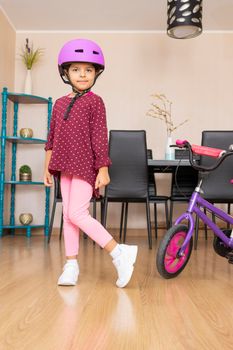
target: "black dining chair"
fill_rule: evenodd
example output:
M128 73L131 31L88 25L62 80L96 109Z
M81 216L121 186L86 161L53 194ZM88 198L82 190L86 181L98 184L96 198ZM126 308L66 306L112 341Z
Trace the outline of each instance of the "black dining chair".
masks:
M164 205L166 227L168 230L169 226L168 210L168 206L169 196L157 195L157 191L156 180L154 176L154 173L149 171L148 175L149 189L149 202L154 205L154 213L155 233L155 237L157 240L158 234L158 229L157 210L157 205L162 204ZM147 149L147 158L149 159L153 159L153 153L151 149Z
M203 197L210 202L216 204L227 204L227 210L230 215L231 204L233 203L233 189L232 185L230 181L233 177L233 160L229 157L215 170L207 175L203 181L202 190L203 188ZM201 144L205 146L227 150L229 146L233 144L233 130L226 130L222 131L216 130L207 130L202 132L202 140ZM211 166L215 161L214 159L205 156L201 156L200 161L200 165ZM197 218L196 222L196 226L194 244L194 248L197 248L198 233L199 225L199 221ZM205 227L205 236L207 240L207 227ZM216 219L213 217L214 221Z
M54 193L52 210L51 214L49 227L48 242L49 243L51 238L53 227L54 219L56 208L57 203L62 203L62 198L60 184L60 176L54 176ZM100 198L96 198L92 197L91 201L93 205L93 217L96 218L97 216L97 204L99 201L100 205L100 208L101 222L103 222L103 204L104 206L103 200L103 196L98 197ZM62 237L63 221L63 213L61 214L60 229L59 235L59 239L60 241ZM84 232L84 238L87 238L87 236ZM92 244L95 244L94 240Z
M152 249L151 223L150 218L149 192L148 181L147 153L146 138L146 132L143 130L111 130L109 140L109 155L112 161L112 164L109 169L110 178L111 180L109 185L105 188L104 205L104 210L103 221L104 225L106 227L108 202L116 202L123 203L121 214L121 227L124 227L123 243L126 239L126 235L128 214L128 203L146 203L146 211L149 249Z

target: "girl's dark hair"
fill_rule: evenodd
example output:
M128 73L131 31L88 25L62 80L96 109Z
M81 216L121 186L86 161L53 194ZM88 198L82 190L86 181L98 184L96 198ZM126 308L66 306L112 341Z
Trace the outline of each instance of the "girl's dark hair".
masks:
M98 72L102 69L101 68L99 65L95 64L93 64L93 65L95 69L96 73L100 73Z
M63 64L62 67L63 69L68 71L71 65L71 63L66 63L68 64Z

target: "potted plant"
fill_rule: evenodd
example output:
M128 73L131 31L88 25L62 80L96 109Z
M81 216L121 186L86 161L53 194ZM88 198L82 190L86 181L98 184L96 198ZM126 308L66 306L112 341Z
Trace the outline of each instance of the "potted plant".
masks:
M22 165L19 170L19 177L20 181L31 181L32 179L32 173L31 168L27 165Z
M44 49L40 48L34 49L33 47L33 43L29 43L29 39L27 38L26 37L26 42L24 46L20 55L25 66L26 66L27 72L24 91L25 93L30 94L32 93L32 88L31 71L32 67L37 63L42 55L43 55Z

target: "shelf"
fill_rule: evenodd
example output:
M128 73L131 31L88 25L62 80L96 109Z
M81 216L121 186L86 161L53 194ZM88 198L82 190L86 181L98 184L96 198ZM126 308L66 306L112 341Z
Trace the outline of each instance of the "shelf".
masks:
M9 92L7 97L8 97L9 100L15 103L30 104L47 104L49 101L50 100L39 96L25 94L11 93Z
M13 143L26 144L42 144L46 143L46 140L34 138L25 138L19 137L7 136L6 139L6 141Z
M1 166L0 189L0 238L3 234L3 229L8 229L13 236L15 229L21 229L26 231L26 236L31 238L31 232L33 228L40 228L44 230L44 236L48 236L49 232L49 218L50 196L50 188L45 186L42 176L38 175L33 176L33 179L41 179L40 181L36 180L31 180L21 181L17 167L17 152L20 147L20 152L24 152L28 146L33 151L39 151L38 146L35 147L31 145L40 145L40 152L48 140L35 137L22 137L18 130L19 112L20 106L22 103L24 111L28 109L29 105L33 105L32 109L41 113L46 108L46 133L41 135L44 139L49 131L49 127L52 113L52 98L47 96L47 98L30 94L9 92L6 86L2 91L2 118L0 139L1 145ZM43 225L22 225L20 222L16 224L15 217L16 195L18 191L23 191L25 195L29 192L29 194L36 191L45 197L44 208L42 207L44 215L44 220L39 218L39 222L43 222ZM4 226L4 201L9 199L5 196L5 192L10 192L9 210L10 220L5 222L10 224ZM7 176L5 171L6 165L9 172L11 167L11 171ZM8 113L8 103L11 107ZM41 186L39 187L26 187L24 186ZM12 128L12 131L8 131L8 127ZM17 146L20 144L24 144L24 146ZM33 113L35 117L38 113ZM34 155L34 159L36 160L36 155ZM22 185L20 189L18 185Z
M18 229L22 228L24 229L27 228L25 229L30 228L43 228L46 226L44 225L3 225L2 228L5 229L12 229L17 228L15 229L20 228Z
M22 185L44 185L44 182L27 181L26 181L4 181L5 184L9 184Z

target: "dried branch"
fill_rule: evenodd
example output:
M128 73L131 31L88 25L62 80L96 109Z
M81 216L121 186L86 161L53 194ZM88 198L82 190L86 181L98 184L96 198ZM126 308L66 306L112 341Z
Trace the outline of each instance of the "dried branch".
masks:
M150 116L154 118L159 119L164 121L166 126L168 136L170 136L173 131L177 129L188 121L188 119L177 125L174 125L173 121L172 120L171 113L172 102L169 100L167 98L164 94L153 94L152 96L155 100L156 102L151 103L152 108L149 109L146 115Z

